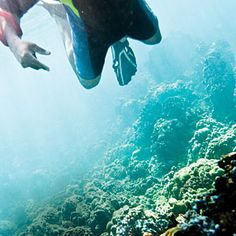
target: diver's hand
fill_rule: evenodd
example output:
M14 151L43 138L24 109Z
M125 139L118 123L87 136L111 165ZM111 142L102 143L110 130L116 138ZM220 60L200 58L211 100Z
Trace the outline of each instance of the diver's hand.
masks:
M18 61L19 61L23 68L27 68L28 67L32 68L36 70L42 69L48 71L49 71L49 67L39 61L36 56L36 53L38 53L42 55L50 55L50 52L40 47L34 43L21 40L17 40L14 44L15 44L13 49L12 47L11 49L15 56Z

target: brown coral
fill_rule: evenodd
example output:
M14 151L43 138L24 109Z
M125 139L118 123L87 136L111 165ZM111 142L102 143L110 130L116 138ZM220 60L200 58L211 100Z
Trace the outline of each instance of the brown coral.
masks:
M225 170L227 171L231 171L234 167L236 163L236 152L231 152L233 153L230 153L226 155L225 154L221 160L220 160L218 164L220 165L218 166Z
M174 236L177 232L181 231L181 227L180 229L178 226L173 228L168 229L168 230L164 233L159 236Z

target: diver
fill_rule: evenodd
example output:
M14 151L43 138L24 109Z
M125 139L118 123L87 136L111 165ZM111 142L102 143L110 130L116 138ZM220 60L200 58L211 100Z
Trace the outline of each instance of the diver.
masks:
M50 52L40 47L34 43L25 41L21 39L23 34L20 25L20 19L27 11L37 3L47 9L51 15L56 21L60 29L69 61L81 84L87 89L93 88L99 83L107 52L110 46L112 47L113 67L118 81L121 86L128 84L137 70L135 55L129 45L127 38L131 38L150 45L158 44L161 40L161 35L157 18L144 0L44 0L0 0L0 40L4 45L9 47L12 52L23 68L30 67L37 70L41 69L49 71L49 67L42 63L37 58L36 53L49 56Z

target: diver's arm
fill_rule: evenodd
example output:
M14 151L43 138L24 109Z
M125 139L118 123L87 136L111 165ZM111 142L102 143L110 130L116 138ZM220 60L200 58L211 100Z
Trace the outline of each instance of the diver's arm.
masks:
M8 0L0 0L0 39L7 47L8 45L11 51L12 51L16 58L24 68L29 67L36 69L40 69L49 70L47 66L38 61L36 57L36 52L45 55L51 54L49 52L41 48L34 43L28 42L21 40L22 32L20 26L20 18L34 5L39 1L37 0L14 0L16 1Z

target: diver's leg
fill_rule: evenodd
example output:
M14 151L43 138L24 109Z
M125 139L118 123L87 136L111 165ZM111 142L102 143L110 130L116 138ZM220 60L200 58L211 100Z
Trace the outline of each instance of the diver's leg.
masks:
M134 39L141 41L146 44L153 45L160 43L160 42L162 38L159 26L158 20L157 18L148 5L145 0L137 0L133 7L133 11L134 13L132 18L131 16L131 22L129 27L128 28L128 36Z
M95 78L91 79L84 79L80 76L77 76L82 86L86 89L91 89L95 87L99 84L101 78L101 74L99 75Z
M84 24L82 19L74 14L68 6L64 6L67 12L67 13L71 27L72 38L71 36L72 43L74 63L74 70L80 82L84 88L89 89L93 88L93 87L97 86L101 78L101 75L105 60L106 55L109 47L109 45L102 40L96 32L89 31Z
M85 36L78 38L77 36L76 41L73 46L74 50L75 71L78 78L82 86L87 89L90 89L98 85L99 81L100 82L102 70L104 65L105 61L106 54L108 50L108 46L106 46L98 41L94 41L95 37L92 37L88 36L85 32ZM86 37L86 38L83 39L83 37Z

